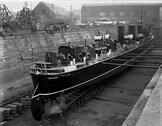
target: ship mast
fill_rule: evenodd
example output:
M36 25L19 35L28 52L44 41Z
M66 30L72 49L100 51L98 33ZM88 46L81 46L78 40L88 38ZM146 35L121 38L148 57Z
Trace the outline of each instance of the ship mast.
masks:
M143 23L143 4L141 2L141 27Z
M70 6L71 14L71 22L73 22L72 19L73 14L72 9L72 5Z
M101 55L102 57L103 49L102 51L102 46L104 42L104 34L102 32L98 32L100 35L101 33L102 38L101 36L101 44L100 42L101 50Z

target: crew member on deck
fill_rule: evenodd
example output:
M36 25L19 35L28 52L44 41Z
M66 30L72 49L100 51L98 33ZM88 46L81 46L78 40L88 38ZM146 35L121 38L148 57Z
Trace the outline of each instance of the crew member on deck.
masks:
M67 60L68 58L71 62L73 60L73 56L69 53L67 55Z
M86 61L85 59L86 65L89 65L91 58L91 57L90 53L87 53L86 56Z
M117 49L117 47L115 46L117 46L115 42L112 38L108 38L106 41L105 45L107 46L107 57L109 57L111 53L116 51Z
M65 54L64 56L61 52L58 56L58 61L59 59L61 61L61 65L64 65L65 63L65 59L66 61Z
M67 55L67 64L71 63L69 62L72 61L73 61L73 57L69 52Z

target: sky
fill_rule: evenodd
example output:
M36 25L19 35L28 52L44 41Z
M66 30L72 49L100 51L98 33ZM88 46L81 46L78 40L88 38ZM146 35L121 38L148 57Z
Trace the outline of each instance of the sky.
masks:
M71 9L70 7L72 6L72 9L81 9L82 4L89 4L106 3L140 3L138 2L143 3L162 3L162 0L0 0L0 4L5 4L9 10L16 12L22 10L22 9L25 4L26 1L28 3L28 7L31 9L33 9L38 3L42 1L43 2L45 2L53 4L64 8L69 11Z

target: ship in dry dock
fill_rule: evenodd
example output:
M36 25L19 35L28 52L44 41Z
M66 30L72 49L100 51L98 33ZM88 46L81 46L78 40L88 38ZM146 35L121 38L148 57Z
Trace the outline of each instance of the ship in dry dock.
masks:
M103 41L103 36L99 36L101 43L99 41L100 45L87 45L74 47L66 46L59 46L58 54L50 52L47 51L45 61L38 61L31 67L31 71L30 73L32 77L33 84L35 89L31 100L32 101L31 108L32 113L33 117L37 120L41 120L45 112L44 107L47 101L56 101L56 103L60 104L64 98L62 97L68 93L76 91L80 89L85 89L89 87L94 85L94 84L121 72L128 67L122 67L120 64L124 62L128 65L130 60L139 59L135 57L127 58L128 61L122 61L122 55L132 53L137 55L146 52L146 49L138 49L147 46L149 47L151 40L153 39L152 36L149 36L148 40L144 40L144 36L140 34L139 37L132 39L131 36L123 36L127 39L131 39L132 40L128 40L130 44L126 51L120 51L112 56L109 55L113 52L117 52L116 43L109 36L109 34L105 35L105 39ZM57 101L57 97L60 97L61 100ZM131 44L134 46L130 49ZM134 41L138 38L138 42ZM59 58L61 54L62 58ZM114 59L119 59L119 61L117 60ZM98 38L98 36L94 37ZM106 35L108 38L106 39Z
M130 33L135 34L138 32L134 29L140 29L141 24L131 24L129 23L125 25L119 23L119 24L108 25L106 28L105 25L96 25L95 27L87 26L86 24L86 29L81 29L77 26L72 23L66 21L65 24L59 22L51 23L57 26L62 25L69 24L70 28L69 29L63 28L63 30L50 30L51 24L47 24L46 31L37 31L35 32L34 27L31 28L32 25L29 22L32 22L36 20L32 20L30 21L25 24L24 20L20 18L23 13L19 13L17 19L23 22L15 23L14 25L17 29L15 30L20 31L19 26L27 25L28 28L24 27L22 28L21 32L17 33L6 33L10 35L10 36L5 35L5 40L2 36L1 41L1 55L2 59L1 74L1 80L2 84L1 89L1 103L8 104L11 100L15 98L15 100L24 94L28 94L33 89L32 80L29 74L30 68L33 63L38 63L36 64L41 65L39 61L46 61L44 56L45 52L53 52L53 51L57 52L62 45L67 45L65 46L71 50L75 50L75 47L71 47L71 45L73 46L94 44L94 36L101 32L104 36L105 34L110 33L112 38L121 42L122 38L128 30ZM88 63L91 67L101 63L95 55L91 58L95 59ZM82 67L79 69L89 68L84 60L80 63ZM73 61L72 65L76 70L79 62L75 62ZM108 59L103 58L105 63L109 64L110 64ZM28 8L23 8L22 12L28 12ZM34 72L39 75L40 70ZM47 93L52 93L56 91L54 91L44 92ZM51 68L49 60L47 64ZM64 71L65 69L70 66L64 66ZM2 8L6 9L6 6L3 5ZM32 18L32 14L34 18L34 13L30 13ZM45 4L42 1L39 5ZM6 22L5 27L9 26ZM39 97L39 92L36 92ZM33 85L35 86L34 91L37 85ZM87 27L91 27L88 29L87 31ZM106 76L105 77L100 79L104 79ZM70 47L68 47L70 43ZM52 68L54 70L53 65ZM42 101L44 102L44 98ZM88 80L90 79L86 78ZM70 72L72 71L67 71ZM65 73L60 73L63 74ZM86 40L86 44L85 43Z

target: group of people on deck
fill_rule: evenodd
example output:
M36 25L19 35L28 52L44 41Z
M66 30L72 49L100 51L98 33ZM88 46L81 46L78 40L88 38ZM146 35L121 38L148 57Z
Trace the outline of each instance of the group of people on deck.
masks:
M124 35L122 40L121 43L120 43L124 50L128 50L133 47L137 44L141 43L140 42L140 40L144 39L144 35L141 33L139 33L135 35L131 34Z
M73 56L69 53L66 55L62 53L59 53L57 57L58 58L56 59L61 61L61 65L68 65L70 62L71 61L73 60Z
M108 34L106 34L103 39L103 35L99 41L99 43L95 51L97 52L95 53L99 55L97 56L100 56L102 52L106 52L107 53L107 57L109 57L111 53L116 51L117 49L117 42L113 39L112 38L110 33Z
M101 47L103 51L105 45L106 49L107 55L107 57L110 57L110 54L113 52L117 52L115 51L119 48L118 47L122 49L124 51L128 50L132 48L140 43L141 43L144 38L144 35L141 33L135 34L137 35L129 34L129 33L123 36L122 35L122 39L118 41L117 41L113 39L112 38L110 33L109 33L105 35L103 40L103 36L99 39L98 37L98 41L99 40L101 44L98 45L98 49L96 49L96 52L99 56L101 53L101 49L100 49Z

